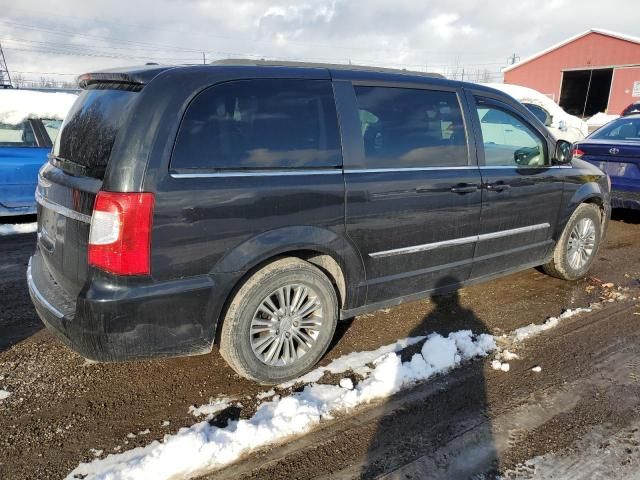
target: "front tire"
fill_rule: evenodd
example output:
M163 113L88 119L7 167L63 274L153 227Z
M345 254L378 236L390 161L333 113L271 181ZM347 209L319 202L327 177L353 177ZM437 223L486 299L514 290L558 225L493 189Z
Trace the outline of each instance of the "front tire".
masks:
M283 258L270 263L250 277L235 294L227 310L221 330L220 345L221 355L239 375L263 384L275 384L293 379L303 374L315 365L325 353L333 337L338 319L338 304L336 292L331 282L316 266L297 258Z
M581 204L576 209L567 223L560 238L555 247L552 260L543 266L543 270L549 275L566 280L577 280L586 276L594 260L599 247L602 236L602 220L600 210L595 204Z

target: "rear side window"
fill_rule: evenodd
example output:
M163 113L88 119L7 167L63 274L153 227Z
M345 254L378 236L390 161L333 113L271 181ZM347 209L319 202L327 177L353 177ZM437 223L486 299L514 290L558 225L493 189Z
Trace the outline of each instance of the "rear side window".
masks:
M104 175L116 137L128 115L135 99L138 94L134 91L102 89L90 89L82 92L67 115L58 134L54 135L55 125L45 123L49 135L57 136L52 153L65 164L69 162L74 165L80 167L83 174L100 178Z
M456 93L441 91L387 87L356 86L355 91L358 104L367 168L397 168L467 166L467 152L464 122Z
M33 130L29 121L25 121L18 124L4 124L0 123L0 147L36 147L37 145L36 139Z
M187 110L178 133L171 163L173 169L237 170L248 169L270 169L337 167L341 165L336 111L330 80L258 79L234 81L210 87L196 97Z

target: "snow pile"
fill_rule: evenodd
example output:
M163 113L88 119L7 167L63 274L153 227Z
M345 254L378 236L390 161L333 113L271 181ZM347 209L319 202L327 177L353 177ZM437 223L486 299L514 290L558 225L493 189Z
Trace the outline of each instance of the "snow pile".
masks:
M513 339L516 341L521 341L545 331L557 327L561 321L582 313L592 312L592 308L578 308L574 309L567 309L559 317L550 317L542 324L531 324L527 326L516 329L512 334Z
M524 86L500 83L487 83L486 86L499 90L513 97L521 103L528 103L540 106L549 112L552 117L551 127L561 129L561 121L566 128L577 129L584 138L588 133L588 124L578 117L569 114L562 109L557 103L547 96L533 89Z
M18 124L29 118L38 118L64 120L67 113L77 98L77 95L69 93L53 92L46 92L26 90L5 89L0 91L0 123L11 124Z
M218 428L205 421L180 430L177 434L165 436L163 442L156 441L147 446L79 465L67 478L107 479L111 480L145 478L163 479L190 476L231 463L247 452L308 431L322 420L377 399L385 398L414 383L451 370L464 361L479 356L486 356L496 348L494 337L486 334L474 336L470 330L451 333L447 338L435 333L426 338L420 353L415 353L410 361L403 363L397 352L398 342L376 350L383 353L374 358L373 352L362 352L337 359L329 365L335 369L347 368L345 358L351 358L360 363L366 359L373 364L356 386L341 382L342 386L311 383L299 392L261 404L252 418L230 421L226 428ZM320 373L314 373L313 378L320 378L330 366L319 368ZM414 338L403 340L408 345L421 341Z
M0 401L5 399L9 397L11 394L11 393L5 390L0 389Z
M325 367L319 367L296 379L284 383L278 386L283 389L292 387L296 384L317 382L326 373L339 374L350 370L360 375L365 375L369 373L371 369L366 365L371 363L378 358L388 353L398 352L409 346L424 340L425 336L417 336L415 337L403 338L391 344L383 346L373 351L353 352L335 359Z
M189 413L196 417L202 416L206 416L211 419L215 414L220 412L231 406L230 399L224 397L217 399L210 399L209 403L198 407L193 406L193 405L189 407Z
M37 221L32 223L16 224L0 224L0 235L5 235L20 234L31 233L37 231Z
M590 131L597 129L613 120L619 118L619 115L610 115L600 112L590 117L586 122L588 126Z

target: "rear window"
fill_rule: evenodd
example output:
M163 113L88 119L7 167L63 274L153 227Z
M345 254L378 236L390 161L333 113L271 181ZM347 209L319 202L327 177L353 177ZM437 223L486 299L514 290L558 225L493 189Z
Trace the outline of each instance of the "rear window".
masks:
M370 86L356 86L355 90L359 111L367 168L402 168L467 166L467 154L465 130L461 111L456 93L442 91Z
M188 108L179 130L171 163L173 169L199 169L214 170L273 169L335 167L341 165L336 111L330 80L267 79L233 81L211 87L198 95Z
M603 127L592 134L590 138L596 139L619 140L633 140L635 141L640 140L640 118L628 119L623 118L613 122Z
M36 139L33 130L29 121L25 121L16 125L12 124L4 124L0 123L0 147L36 147L37 145Z
M132 106L137 94L131 91L122 90L90 89L82 92L69 112L57 136L53 150L53 155L60 161L63 168L74 167L79 168L81 174L101 178L104 174L116 137ZM56 126L50 125L49 130ZM50 130L50 135L55 133Z

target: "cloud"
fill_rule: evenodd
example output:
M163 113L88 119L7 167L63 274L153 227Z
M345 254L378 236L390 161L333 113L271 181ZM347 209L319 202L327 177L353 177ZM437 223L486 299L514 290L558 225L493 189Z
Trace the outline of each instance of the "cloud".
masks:
M446 40L450 39L455 36L462 35L468 35L474 32L474 28L470 25L467 24L461 25L458 22L460 18L458 14L454 13L443 13L429 20L429 24L435 31L437 35Z
M251 57L367 64L421 70L446 71L456 65L465 67L465 71L488 70L495 81L500 79L500 69L514 52L523 58L584 30L595 27L632 34L637 31L637 5L629 0L609 0L604 9L601 0L554 0L545 3L538 0L489 1L465 0L369 0L365 2L346 0L227 0L114 0L106 3L81 0L24 0L3 6L0 21L0 36L10 69L25 72L80 73L91 70L156 61L162 63L200 63L204 52L207 60L226 57Z

